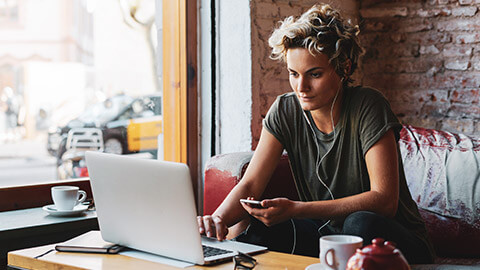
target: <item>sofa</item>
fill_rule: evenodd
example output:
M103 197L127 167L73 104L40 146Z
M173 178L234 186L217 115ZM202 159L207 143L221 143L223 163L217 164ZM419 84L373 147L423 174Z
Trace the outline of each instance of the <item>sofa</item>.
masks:
M404 125L400 133L399 146L405 171L407 182L413 198L417 202L420 212L426 223L427 230L437 254L435 264L448 265L472 265L480 267L480 138L438 130L415 127L408 125ZM204 214L212 214L229 192L241 179L254 152L239 152L213 156L206 164L204 182ZM264 193L263 198L285 197L298 201L298 196L289 164L287 154L283 154L279 163Z

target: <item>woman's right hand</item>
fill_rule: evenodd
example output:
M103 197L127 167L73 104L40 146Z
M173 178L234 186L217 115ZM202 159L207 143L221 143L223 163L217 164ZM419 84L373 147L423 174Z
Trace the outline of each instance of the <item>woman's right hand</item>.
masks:
M200 234L206 235L208 237L215 237L220 241L221 241L225 240L228 233L228 228L224 223L221 217L219 216L213 215L215 216L208 215L204 215L206 216L197 216L197 220Z

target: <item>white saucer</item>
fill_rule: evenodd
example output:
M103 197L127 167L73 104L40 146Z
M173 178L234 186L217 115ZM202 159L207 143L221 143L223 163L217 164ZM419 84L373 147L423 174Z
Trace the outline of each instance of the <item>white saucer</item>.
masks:
M54 204L50 204L52 205L47 205L42 208L42 209L50 214L50 215L55 216L76 216L81 214L88 209L88 205L78 204L80 205L75 206L73 210L57 210Z
M316 264L312 264L306 267L305 270L323 270L324 268L321 263L314 263Z

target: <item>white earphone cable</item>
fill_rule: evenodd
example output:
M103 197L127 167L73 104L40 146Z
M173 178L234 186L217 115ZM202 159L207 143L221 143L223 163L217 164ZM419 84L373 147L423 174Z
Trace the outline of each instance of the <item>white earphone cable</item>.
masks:
M327 152L321 157L323 158L318 159L318 154L317 156L317 160L315 164L315 172L317 176L318 179L327 190L328 191L331 198L333 200L335 199L330 189L325 183L322 179L319 173L319 168L321 164L324 159L330 152L333 149L336 137L335 125L333 115L333 111L335 103L342 86L342 84L341 84L338 89L335 96L331 106L330 112L330 116L333 132L333 141L331 146ZM304 115L311 130L313 134L315 139L315 143L318 151L320 150L320 146L319 146L313 125L310 122L307 115L306 115L305 111L303 111ZM317 229L320 234L321 229L322 229L329 224L331 220L329 220ZM342 81L343 83L343 79L342 77Z
M332 200L336 200L335 199L332 192L328 186L325 183L320 176L319 172L319 168L323 160L330 152L333 148L335 143L336 136L335 125L333 115L333 110L339 93L341 89L343 84L344 78L342 78L341 83L342 83L339 87L336 93L332 103L330 111L330 115L331 123L333 131L333 138L332 145L322 158L318 159L320 153L320 147L318 143L316 134L312 124L311 124L309 119L304 110L303 112L304 116L311 130L314 137L315 144L317 148L318 153L317 155L317 159L315 163L315 172L318 179L322 184L326 188L330 195ZM293 255L296 247L296 228L293 219L290 219L292 224L293 230L293 245L291 253ZM318 228L318 232L320 235L320 231L332 221L328 219L328 221Z

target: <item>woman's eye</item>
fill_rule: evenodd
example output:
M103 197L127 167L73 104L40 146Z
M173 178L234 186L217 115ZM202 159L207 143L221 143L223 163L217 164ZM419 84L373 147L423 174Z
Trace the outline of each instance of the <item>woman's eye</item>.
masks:
M290 76L295 77L299 76L298 75L298 73L290 72Z
M317 78L321 77L322 74L320 73L311 73L311 75L313 78Z

